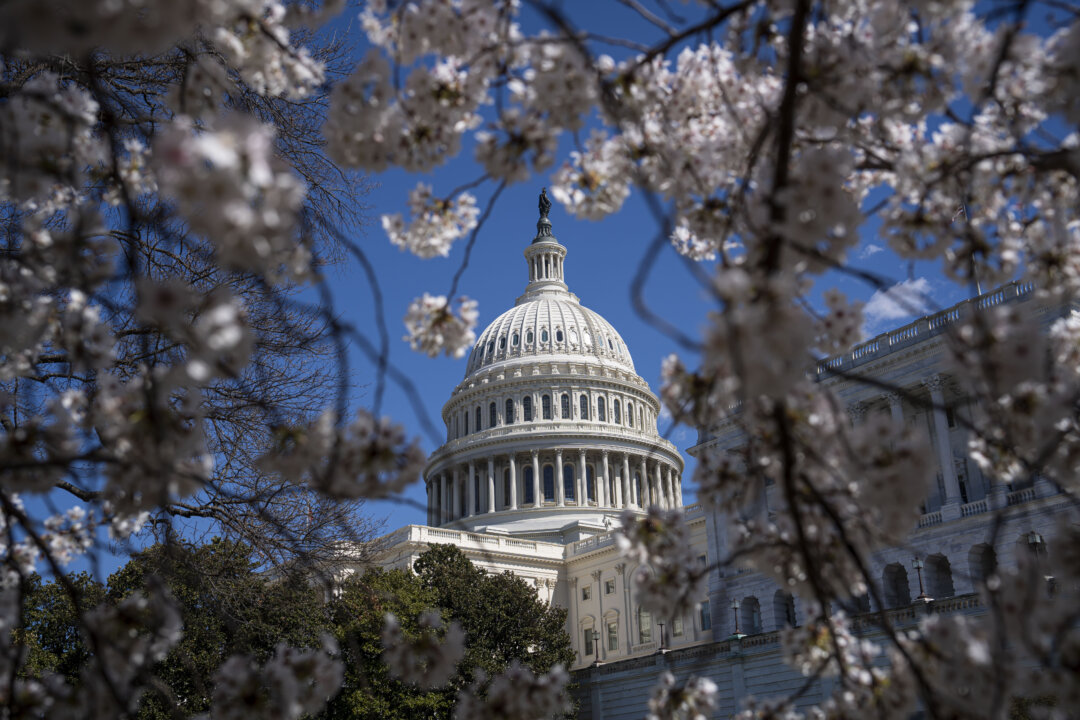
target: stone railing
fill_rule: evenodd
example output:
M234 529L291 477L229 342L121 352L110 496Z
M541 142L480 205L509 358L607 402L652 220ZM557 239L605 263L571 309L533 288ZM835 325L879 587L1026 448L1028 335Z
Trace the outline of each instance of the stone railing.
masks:
M462 549L483 552L503 551L513 553L520 553L525 550L534 557L553 560L562 560L564 547L560 544L514 538L500 535L476 533L417 525L408 525L376 541L385 551L406 542L437 544L453 543Z
M435 460L482 442L510 438L520 441L524 430L531 439L548 435L587 435L590 440L601 440L606 437L655 446L677 455L676 447L669 441L653 432L597 421L534 420L529 422L520 422L499 426L460 437L445 443L429 460ZM496 456L506 453L495 451Z
M941 511L933 511L935 512L926 513L921 516L918 524L919 528L924 528L939 524L942 522L942 516Z
M994 290L941 311L921 318L907 325L859 344L846 353L820 361L816 369L816 379L820 380L841 369L848 370L899 348L917 343L940 334L962 318L969 316L975 310L983 310L1008 302L1023 300L1030 296L1034 289L1034 283L1011 282Z
M987 499L981 499L962 505L961 508L961 517L967 517L987 512L989 511L989 505Z
M1036 491L1034 487L1026 488L1011 492L1007 494L1007 505L1011 506L1031 501L1036 499Z

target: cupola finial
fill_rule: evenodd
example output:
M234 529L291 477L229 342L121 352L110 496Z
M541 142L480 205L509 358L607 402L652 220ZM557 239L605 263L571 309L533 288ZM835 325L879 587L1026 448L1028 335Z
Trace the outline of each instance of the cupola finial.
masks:
M546 187L543 187L539 199L538 205L540 217L537 223L537 238L544 237L552 237L551 227L551 223L548 216L551 206L551 202L546 193Z

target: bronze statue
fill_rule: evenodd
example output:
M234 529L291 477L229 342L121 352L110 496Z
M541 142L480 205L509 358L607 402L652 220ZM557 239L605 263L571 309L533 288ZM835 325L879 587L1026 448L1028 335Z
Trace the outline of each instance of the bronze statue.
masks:
M551 203L546 194L546 187L544 187L540 195L538 205L541 218L546 218L551 207Z

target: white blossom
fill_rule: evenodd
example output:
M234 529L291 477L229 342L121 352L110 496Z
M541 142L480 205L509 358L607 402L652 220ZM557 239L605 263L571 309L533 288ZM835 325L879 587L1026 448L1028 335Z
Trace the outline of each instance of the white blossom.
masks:
M405 318L405 325L409 333L403 339L409 342L412 349L434 357L443 352L449 357L462 358L475 341L475 328L478 317L477 302L464 297L460 298L458 316L453 315L445 296L432 296L426 293L422 297L413 301Z
M383 657L392 674L403 682L418 685L424 688L433 689L444 686L456 672L458 664L464 656L465 635L459 623L455 622L445 626L437 611L428 611L421 614L417 620L418 632L415 637L406 637L398 620L393 614L387 613L382 631Z

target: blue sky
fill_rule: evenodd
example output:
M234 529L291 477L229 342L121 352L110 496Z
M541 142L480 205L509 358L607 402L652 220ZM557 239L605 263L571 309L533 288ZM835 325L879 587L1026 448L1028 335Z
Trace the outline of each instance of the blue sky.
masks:
M439 412L456 384L463 379L466 359L430 358L412 352L401 339L404 332L402 318L410 301L425 292L444 296L464 255L466 240L458 241L448 259L421 260L390 245L377 220L382 213L407 213L407 194L419 180L431 184L437 196L482 175L468 143L460 156L432 173L423 175L392 171L372 177L376 185L368 197L371 222L357 240L378 269L391 339L391 362L411 378L440 436L427 435L401 389L389 385L381 411L421 438L426 452L436 449L444 431ZM639 191L634 191L621 212L600 222L574 220L556 203L551 214L554 234L568 250L565 280L585 305L607 318L622 335L633 356L638 373L657 391L661 358L679 351L690 368L698 359L640 317L631 306L630 285L648 245L661 230ZM555 168L528 182L511 186L503 192L477 240L457 293L479 301L480 317L476 334L511 305L527 283L523 250L535 234L537 196ZM705 293L667 242L645 286L645 297L650 309L693 337L700 337L710 305ZM931 296L938 306L949 305L967 294L929 268L902 263L869 226L852 258L857 266L905 283L906 289ZM329 277L340 314L372 338L376 338L371 290L354 264L333 269ZM619 4L571 3L566 8L578 23L616 37L641 37L649 28L634 12ZM867 335L871 336L911 320L902 308L847 277L826 278L850 296L868 301ZM415 484L401 500L370 503L371 514L385 518L387 532L407 523L425 522L423 484ZM688 466L683 478L686 503L693 501L692 475L693 459L684 451L695 443L696 433L686 427L670 428L666 421L660 429L682 452ZM357 353L353 355L357 404L370 407L374 397L374 368ZM527 33L546 26L546 21L525 11L521 19ZM487 184L474 192L484 208L495 184ZM346 16L335 27L355 37L356 25ZM571 138L563 138L560 162L571 149ZM611 47L603 49L619 59L627 50ZM360 55L363 51L363 39L356 38ZM643 37L656 38L655 30Z

